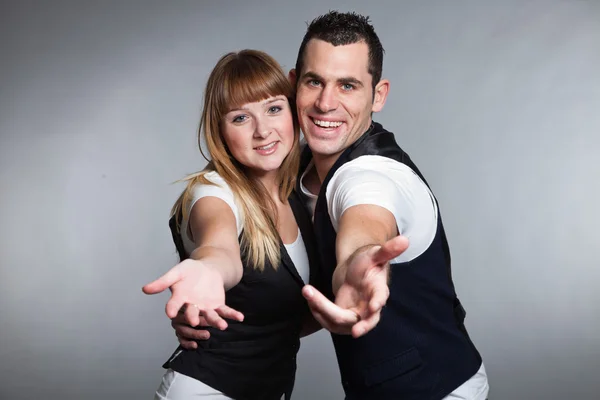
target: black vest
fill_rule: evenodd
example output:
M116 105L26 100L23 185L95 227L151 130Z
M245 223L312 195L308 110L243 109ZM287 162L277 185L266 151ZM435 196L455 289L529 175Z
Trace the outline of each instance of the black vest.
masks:
M342 379L342 384L348 400L388 400L392 399L413 400L435 400L443 398L474 375L481 365L481 357L469 338L463 323L465 313L456 296L450 272L450 255L440 215L438 218L438 227L434 240L425 252L412 261L391 265L390 296L382 312L381 320L373 330L359 339L354 339L350 336L332 334ZM319 282L327 282L319 288L332 299L331 277L337 262L335 254L336 233L331 223L325 196L328 183L334 174L343 164L364 155L376 155L386 157L407 165L425 181L418 169L403 150L397 144L393 134L387 131L379 124L373 123L370 129L356 142L342 153L327 175L321 187L314 215L314 228L321 258L321 275ZM305 148L301 162L301 175L312 158L310 150Z
M246 254L241 254L244 268L242 279L237 285L226 292L226 304L244 314L244 322L228 321L228 328L223 331L209 327L211 339L197 342L197 350L186 350L179 347L174 354L181 353L167 361L163 366L198 380L236 400L280 400L283 393L289 399L294 383L296 368L296 355L300 346L299 336L302 324L308 312L307 304L300 291L304 284L286 250L281 242L281 262L276 271L268 262L263 272L256 270L249 264ZM310 265L310 279L312 283L318 259L310 217L296 193L291 194L289 201L306 247ZM181 259L188 258L172 217L170 225L174 241Z

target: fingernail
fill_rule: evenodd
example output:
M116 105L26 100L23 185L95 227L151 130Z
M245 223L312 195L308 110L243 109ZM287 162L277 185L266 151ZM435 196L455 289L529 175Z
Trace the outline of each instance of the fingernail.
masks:
M311 289L310 287L306 289L306 294L309 296L313 296L314 292L312 288Z

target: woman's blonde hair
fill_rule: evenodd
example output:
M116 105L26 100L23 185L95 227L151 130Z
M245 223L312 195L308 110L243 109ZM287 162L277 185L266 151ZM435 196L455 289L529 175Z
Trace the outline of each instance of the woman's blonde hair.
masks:
M182 179L187 182L187 186L175 203L171 212L175 215L177 231L181 234L182 216L188 214L194 186L198 184L214 184L204 177L207 172L215 171L224 179L233 191L237 205L243 212L243 231L241 237L241 249L253 267L262 271L267 261L275 268L280 264L280 241L277 229L277 209L265 187L248 173L245 167L234 158L228 149L221 133L221 125L224 115L233 109L248 103L260 101L274 96L283 95L288 99L294 123L294 138L292 147L279 169L277 176L280 200L285 203L294 187L299 166L299 129L297 121L294 97L294 89L278 63L266 53L255 50L244 50L224 55L218 62L210 74L204 93L204 104L198 134L198 143L202 154L209 162L205 169ZM203 136L210 159L203 153L201 142Z

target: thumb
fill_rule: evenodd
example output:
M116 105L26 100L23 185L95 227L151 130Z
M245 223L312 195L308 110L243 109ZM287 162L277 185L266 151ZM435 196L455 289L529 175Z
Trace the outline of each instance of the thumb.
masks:
M372 258L374 263L379 265L384 264L397 257L401 254L408 248L409 244L408 239L403 236L399 235L384 243L382 246L373 253Z
M142 291L146 294L155 294L160 293L173 285L178 282L181 278L179 269L175 266L162 276L154 281L147 284L143 286Z

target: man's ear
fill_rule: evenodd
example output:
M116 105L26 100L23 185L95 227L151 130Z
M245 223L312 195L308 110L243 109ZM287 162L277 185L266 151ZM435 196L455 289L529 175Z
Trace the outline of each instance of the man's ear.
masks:
M290 82L293 87L296 87L296 82L297 78L296 74L296 70L294 68L289 71L288 78Z
M372 109L372 112L378 112L382 110L384 106L389 92L390 87L390 83L387 79L382 79L376 86L374 92L374 97Z

